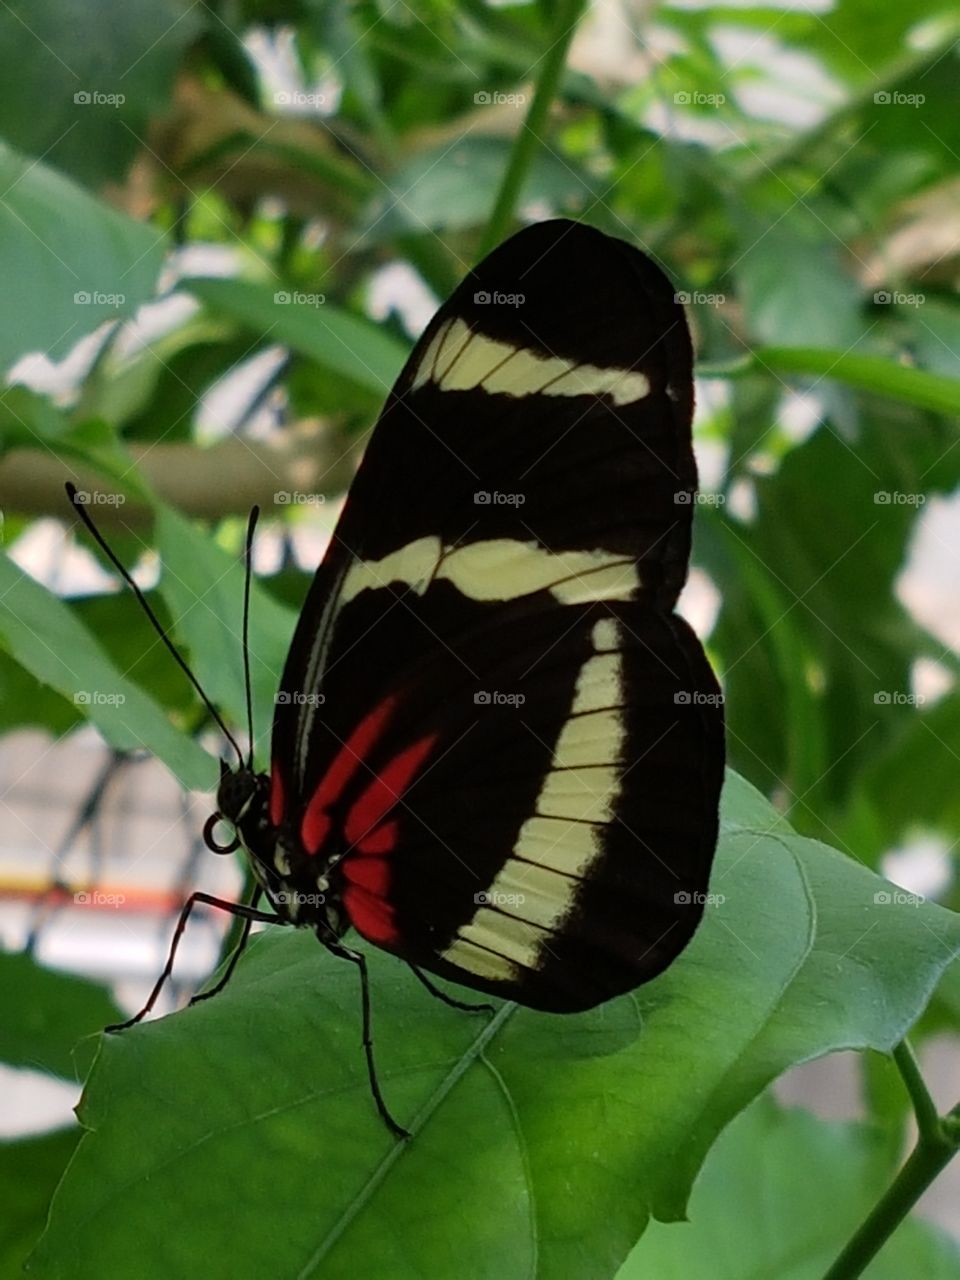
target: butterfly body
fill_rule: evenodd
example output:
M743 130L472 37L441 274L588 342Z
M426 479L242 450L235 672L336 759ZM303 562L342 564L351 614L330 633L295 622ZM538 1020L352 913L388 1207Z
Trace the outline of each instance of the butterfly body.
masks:
M692 358L684 314L661 271L636 249L578 224L551 221L525 229L480 264L435 316L390 394L302 612L277 699L270 776L226 770L218 797L221 815L234 823L260 883L281 919L312 928L332 950L348 929L420 968L481 991L560 1013L589 1008L654 977L684 949L701 917L715 843L724 754L720 689L694 633L673 610L688 568L696 473L691 444Z

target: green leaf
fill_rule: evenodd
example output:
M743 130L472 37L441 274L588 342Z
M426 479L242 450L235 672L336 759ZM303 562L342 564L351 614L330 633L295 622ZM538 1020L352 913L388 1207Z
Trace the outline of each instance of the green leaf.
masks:
M58 358L105 320L116 320L130 314L152 295L165 250L165 237L156 228L140 224L112 209L42 163L30 161L0 142L0 277L4 282L4 311L0 331L0 369L7 369L20 355L39 350Z
M954 691L929 709L919 708L902 727L900 733L885 749L876 751L854 780L857 821L863 824L865 838L875 831L879 852L918 829L936 830L944 834L952 846L960 834L960 796L955 785L960 754L960 696Z
M490 1022L432 1002L399 963L379 952L370 956L379 1075L387 1100L415 1136L404 1146L388 1135L370 1099L361 1049L356 972L325 954L309 934L259 937L224 995L104 1043L79 1111L87 1133L53 1206L50 1225L32 1260L37 1274L50 1280L135 1272L146 1278L184 1274L192 1258L230 1253L232 1275L421 1276L483 1273L500 1279L613 1276L651 1216L680 1219L702 1160L724 1125L789 1064L842 1048L891 1049L919 1013L950 957L960 951L960 920L940 908L875 900L890 888L870 872L821 844L794 836L748 785L731 775L724 797L724 827L712 888L718 895L692 945L666 973L637 992L580 1016L550 1016L504 1005ZM283 1232L263 1232L277 1204L286 1206Z
M177 730L153 701L112 664L97 641L64 602L23 573L6 555L0 555L0 643L14 659L41 681L51 686L81 709L112 746L122 750L142 748L159 757L187 788L210 789L216 782L216 763L199 745Z
M246 727L246 713L242 637L244 569L241 555L227 552L196 527L169 507L157 508L157 544L163 568L159 588L168 605L176 629L189 650L194 671L208 696L220 708L228 709L236 724ZM249 644L255 735L265 740L272 725L276 696L297 614L279 603L254 580L251 584L250 630Z
M877 1129L859 1124L828 1124L801 1110L782 1110L767 1096L737 1118L715 1146L692 1192L688 1224L653 1224L618 1273L618 1280L742 1280L746 1277L768 1277L778 1280L819 1280L888 1185L893 1174L887 1144ZM954 1280L960 1271L960 1252L956 1244L919 1219L906 1220L864 1274L867 1280L902 1280L906 1276L923 1276L925 1280Z
M378 241L411 232L422 233L435 230L458 231L485 224L510 156L511 144L507 139L478 136L464 138L451 148L449 143L418 153L390 178L390 195L378 197L368 210L366 238ZM550 150L539 149L524 180L521 207L536 202L553 210L583 208L596 198L589 179L577 171L575 164ZM463 271L471 265L464 261Z
M736 263L735 271L749 331L761 343L779 347L807 346L813 341L845 349L862 334L857 285L840 267L836 244L810 241L782 224L771 227L752 223L745 233L746 245Z
M348 379L382 401L405 363L408 352L404 346L368 320L327 302L307 303L297 299L323 296L302 294L294 289L241 280L194 278L185 284L213 312L227 316L271 342L287 346Z
M97 1037L104 1026L125 1018L105 988L89 980L40 966L26 953L0 953L0 1001L6 1010L16 1010L16 1017L5 1017L0 1024L0 1061L13 1066L43 1071L70 1080L82 1078L91 1065ZM80 1043L87 1037L95 1037L84 1044Z
M730 369L734 373L763 371L807 375L828 378L858 389L889 397L916 407L950 415L960 414L960 380L897 363L876 356L862 355L837 349L761 347L752 354L749 362Z
M94 185L121 176L142 143L152 114L165 108L180 57L201 27L203 13L185 0L43 0L11 0L0 8L0 76L5 88L0 109L0 133L21 148Z
M929 493L950 488L960 480L960 455L952 426L931 416L911 423L906 435L903 414L879 403L856 434L846 437L827 423L784 457L774 475L753 477L757 514L745 522L705 505L698 514L697 556L722 588L724 604L710 642L725 678L731 763L766 790L780 789L795 807L790 816L808 831L840 842L851 785L872 756L886 749L918 711L909 701L911 667L922 642L922 633L895 596L908 539ZM924 802L919 792L913 799L920 817ZM855 846L858 856L870 856L872 849Z
M0 1202L5 1207L0 1219L0 1274L9 1277L20 1276L27 1256L45 1225L49 1202L81 1135L79 1125L54 1132L13 1142L0 1143Z

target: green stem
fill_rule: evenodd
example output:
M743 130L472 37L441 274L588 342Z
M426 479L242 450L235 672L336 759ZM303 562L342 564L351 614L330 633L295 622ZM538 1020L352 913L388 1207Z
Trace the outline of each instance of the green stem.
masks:
M858 1229L825 1275L823 1280L856 1280L915 1205L921 1196L960 1149L960 1105L945 1117L940 1117L922 1076L912 1048L904 1041L894 1049L894 1058L911 1099L918 1126L918 1142L887 1190Z
M903 1080L913 1106L920 1138L935 1141L941 1139L941 1121L934 1101L923 1078L920 1067L912 1047L907 1040L903 1040L893 1050L893 1059Z
M480 254L481 258L506 237L514 217L514 210L545 127L547 116L561 80L570 43L586 5L586 0L561 0L557 7L557 16L551 44L543 58L543 64L530 107L512 148L511 156L483 237Z

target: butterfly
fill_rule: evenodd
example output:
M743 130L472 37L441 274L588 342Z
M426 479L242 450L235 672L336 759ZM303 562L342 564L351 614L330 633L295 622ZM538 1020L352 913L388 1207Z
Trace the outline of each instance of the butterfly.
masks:
M692 352L685 316L666 277L643 253L586 225L557 220L532 225L515 235L474 268L429 324L388 397L301 613L277 698L270 776L226 768L218 793L219 814L234 825L259 883L278 914L340 952L348 929L423 971L536 1009L564 1012L588 1009L656 976L681 952L698 925L715 847L724 759L722 698L699 641L674 608L688 568L696 472L691 443Z
M497 248L468 275L430 322L386 400L299 618L275 704L270 773L222 763L216 813L207 825L207 842L217 853L243 846L259 888L241 915L313 929L323 946L361 966L365 1043L374 1098L389 1126L403 1134L382 1100L373 1064L364 955L346 940L349 931L406 962L439 995L426 974L542 1011L588 1010L655 977L680 954L699 925L716 843L724 756L722 696L700 642L674 608L687 575L697 478L692 446L692 348L684 313L665 274L639 249L582 224L557 219L528 226ZM221 845L213 832L218 821L232 824L236 839Z

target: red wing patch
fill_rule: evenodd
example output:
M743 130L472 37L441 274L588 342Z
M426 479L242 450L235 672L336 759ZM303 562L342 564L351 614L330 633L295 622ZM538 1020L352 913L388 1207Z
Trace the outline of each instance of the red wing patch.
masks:
M438 735L434 734L422 738L393 758L380 774L373 779L350 810L345 827L345 833L348 845L363 847L363 841L374 834L374 830L403 795L433 747Z
M377 945L388 947L399 939L394 910L390 902L390 891L392 874L391 857L396 851L399 830L397 822L387 817L401 799L432 750L438 735L430 735L419 740L393 758L378 776L373 779L350 809L345 826L345 837L352 850L343 860L342 871L347 883L343 893L343 903L351 922L361 935Z
M301 839L305 853L315 855L321 848L330 828L329 808L338 800L358 768L370 753L396 706L396 698L391 696L379 703L361 720L340 749L326 772L308 804L301 825Z
M278 762L274 759L271 770L271 785L269 803L269 816L273 827L278 827L282 824L285 808L285 799L284 786Z

